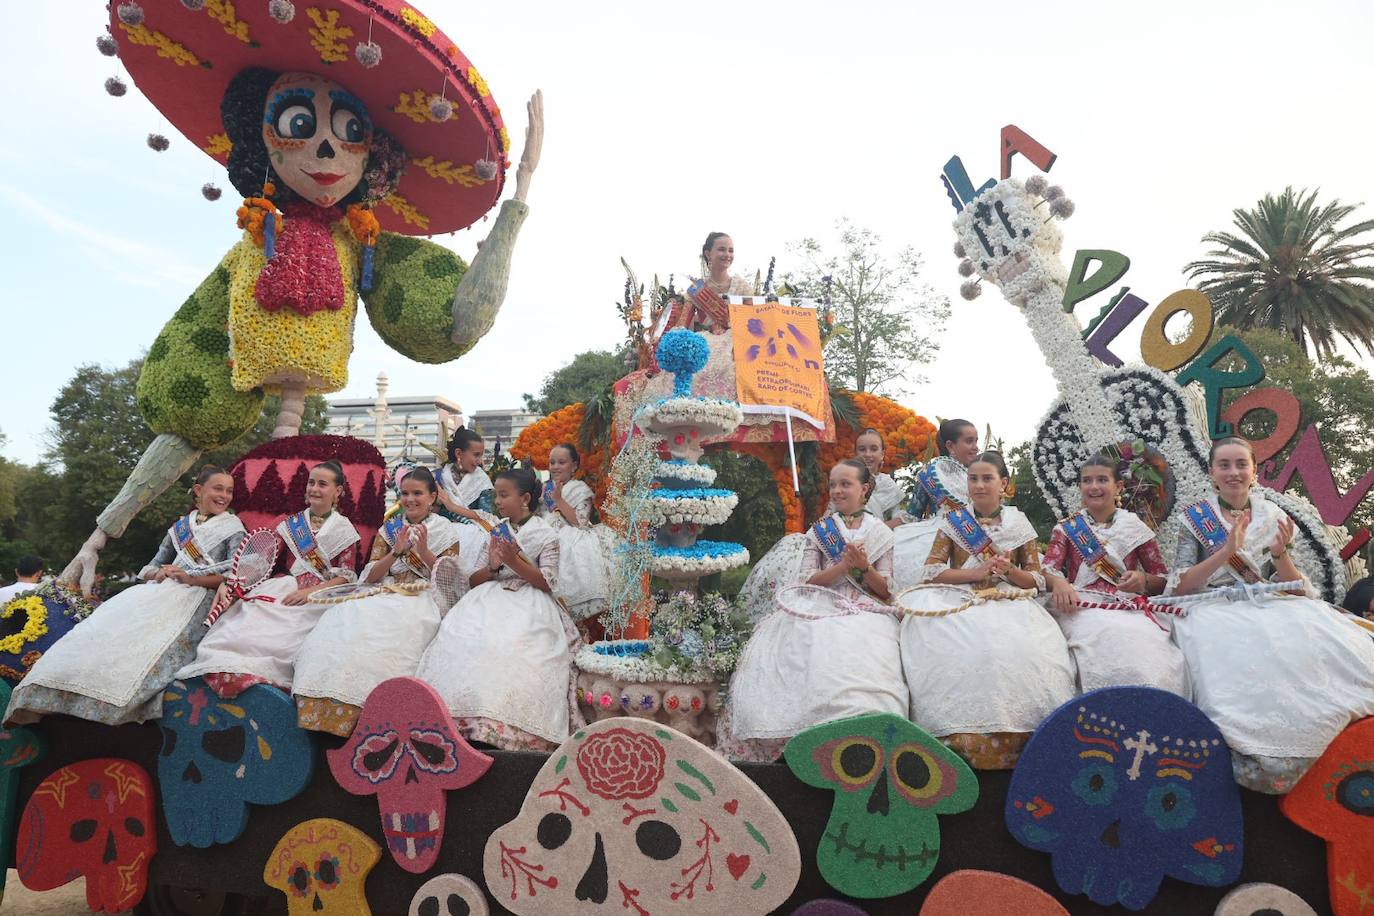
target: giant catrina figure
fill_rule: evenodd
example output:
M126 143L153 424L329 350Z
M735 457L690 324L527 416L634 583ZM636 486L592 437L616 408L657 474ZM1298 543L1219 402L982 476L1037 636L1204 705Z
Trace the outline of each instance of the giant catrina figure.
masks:
M144 418L157 436L64 575L89 589L100 548L207 450L232 441L257 422L266 393L281 394L276 438L297 433L306 394L337 391L345 385L359 295L376 332L394 349L415 360L437 364L460 357L487 332L504 298L515 237L527 213L525 198L542 144L542 98L537 92L528 105L529 127L513 199L507 200L470 268L448 249L415 236L453 231L470 225L490 210L504 186L509 138L486 83L457 47L420 12L399 0L197 0L112 1L110 30L122 61L141 90L192 142L226 165L232 185L246 198L238 214L243 237L171 318L149 349L136 394Z

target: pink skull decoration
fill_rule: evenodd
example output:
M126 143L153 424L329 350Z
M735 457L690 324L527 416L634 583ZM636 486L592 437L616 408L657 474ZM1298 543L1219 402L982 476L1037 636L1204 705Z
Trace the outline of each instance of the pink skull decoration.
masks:
M63 886L81 875L86 879L87 904L92 911L114 913L131 909L141 900L146 889L148 866L156 850L152 781L144 769L128 760L104 758L83 761L57 770L42 781L30 798L20 821L17 866L21 882L30 890L43 891Z
M344 790L357 795L377 794L385 842L394 860L405 870L415 873L426 872L436 863L444 830L447 791L466 787L481 777L491 765L493 759L471 748L457 731L440 695L428 683L410 676L386 680L372 691L365 702L353 734L345 745L326 754L335 779Z

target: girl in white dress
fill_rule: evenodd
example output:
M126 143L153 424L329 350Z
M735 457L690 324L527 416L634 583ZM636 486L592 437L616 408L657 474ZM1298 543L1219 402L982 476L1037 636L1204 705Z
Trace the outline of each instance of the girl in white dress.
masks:
M863 507L872 490L872 475L861 461L846 458L830 470L830 488L833 510L805 535L800 581L831 591L834 613L797 615L781 604L755 628L731 680L727 707L719 728L718 750L735 760L776 761L788 738L810 727L846 717L876 712L907 713L907 692L902 673L898 622L883 605L891 596L892 531Z
M1049 613L1029 596L988 601L945 616L908 616L902 624L901 653L910 695L911 718L978 769L1012 769L1031 733L1048 714L1075 695L1075 668L1062 632ZM1036 532L1024 514L1000 502L1010 479L1003 458L996 452L981 452L968 467L969 508L944 513L923 576L929 582L1007 593L1044 591ZM898 597L904 609L928 613L951 605L950 592L967 594L966 589L915 589Z
M360 538L350 520L333 510L345 484L342 466L331 460L316 465L310 472L306 488L307 508L280 521L275 530L279 541L278 574L253 587L247 595L229 605L213 624L197 649L195 659L175 674L178 680L201 676L220 697L233 698L256 683L268 683L290 693L296 657L300 647L328 606L310 603L310 596L319 589L356 581L356 548Z
M486 541L486 531L499 520L494 513L492 481L483 467L485 444L483 438L474 430L463 427L455 431L448 445L449 462L434 474L438 488L438 510L440 514L460 525L457 534L460 547L459 562L468 574L475 570L472 566Z
M1316 597L1297 595L1255 595L1237 600L1220 597L1189 605L1187 615L1174 623L1174 635L1186 658L1197 704L1217 725L1233 752L1233 763L1238 783L1261 792L1285 794L1329 744L1351 721L1374 713L1374 644L1368 632ZM1282 510L1252 490L1256 472L1252 448L1244 438L1225 438L1213 443L1209 460L1216 495L1186 508L1169 593L1181 595L1244 583L1301 581L1312 591L1288 554L1295 524Z
M578 622L591 618L606 608L609 596L610 563L613 558L613 536L606 526L592 524L594 493L586 483L573 477L580 467L580 455L572 443L562 443L549 450L549 480L545 483L538 515L550 524L557 533L559 545L559 566L557 576L557 592L573 619Z
M969 421L957 418L943 421L936 432L939 455L930 461L918 472L916 489L902 517L904 523L895 530L894 561L894 587L897 593L920 583L926 559L935 540L940 515L952 508L965 508L968 504L968 466L978 454L978 435L976 427Z
M893 529L905 523L905 514L902 509L905 493L892 477L882 471L885 449L881 433L872 427L863 430L855 441L855 457L867 467L873 479L873 488L865 504L865 510Z
M572 660L581 640L570 618L553 596L559 565L558 533L535 513L542 492L539 482L529 470L511 470L496 476L494 499L496 511L507 518L491 534L468 581L470 589L446 615L437 634L420 661L418 677L429 682L444 699L459 728L467 739L506 749L550 751L582 723L575 699Z
M377 685L390 678L413 676L423 653L438 631L443 610L429 579L439 556L459 556L458 524L433 512L438 490L431 471L421 467L410 470L401 480L399 497L402 513L390 518L375 537L370 560L360 576L360 582L388 586L388 590L331 605L307 637L296 660L293 688L301 727L346 736L351 734L364 700Z
M113 596L46 651L13 692L5 721L24 725L50 713L60 713L112 725L156 719L161 717L163 689L194 654L206 630L203 622L232 559L247 533L238 518L228 511L233 496L234 478L220 468L207 465L201 469L191 490L196 508L173 523L153 560L138 573L142 582Z
M1151 686L1189 698L1186 668L1182 654L1171 638L1171 616L1130 610L1084 607L1081 602L1102 603L1162 594L1168 574L1153 532L1139 517L1117 505L1122 489L1115 458L1100 454L1081 466L1079 484L1083 510L1056 525L1041 566L1052 595L1050 605L1066 637L1077 667L1082 692L1113 686Z

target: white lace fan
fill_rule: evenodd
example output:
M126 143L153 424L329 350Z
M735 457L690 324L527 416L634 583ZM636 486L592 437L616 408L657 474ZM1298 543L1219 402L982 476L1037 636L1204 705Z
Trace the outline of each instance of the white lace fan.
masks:
M205 626L210 627L234 601L243 598L247 592L267 578L275 567L279 546L278 540L272 529L260 528L249 533L236 551L224 583L217 594L215 602L205 620Z
M434 601L441 614L447 613L458 601L466 591L469 575L462 567L457 556L449 556L437 557L430 579Z

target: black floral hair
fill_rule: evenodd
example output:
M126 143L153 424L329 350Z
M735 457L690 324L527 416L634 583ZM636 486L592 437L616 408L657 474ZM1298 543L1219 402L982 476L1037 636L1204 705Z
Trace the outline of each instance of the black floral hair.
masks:
M1009 478L1010 476L1006 463L1001 453L993 450L986 450L978 454L969 465L980 463L986 463L990 464L996 468L1002 478Z
M457 465L457 453L467 449L472 443L484 441L482 436L474 430L466 427L459 427L450 438L447 448L448 462Z
M961 435L964 428L975 428L973 423L965 419L955 418L942 421L937 431L937 449L940 456L948 456L947 443L957 441Z
M346 478L342 466L336 461L331 459L319 463L313 466L312 470L316 470L323 468L329 470L334 477L337 486L343 486Z
M532 471L521 468L503 471L497 475L496 480L507 480L515 484L518 490L527 497L527 506L531 515L536 512L542 492L542 487L538 479Z
M280 205L298 198L281 180L273 168L262 136L263 114L269 92L281 73L267 68L249 67L236 74L227 86L221 104L221 119L232 147L226 165L230 182L244 197L260 196L264 180L272 180L276 186L273 202ZM377 202L392 192L402 177L407 159L405 151L396 140L374 125L371 145L362 180L339 204L343 205Z

